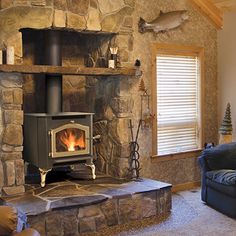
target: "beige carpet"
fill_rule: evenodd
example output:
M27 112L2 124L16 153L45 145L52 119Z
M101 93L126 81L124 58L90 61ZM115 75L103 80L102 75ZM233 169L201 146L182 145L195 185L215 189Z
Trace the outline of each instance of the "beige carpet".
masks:
M194 190L180 192L173 195L172 205L172 211L169 217L165 219L160 220L154 218L146 220L140 223L135 223L119 226L111 227L110 229L99 232L100 233L88 234L89 235L94 235L129 236L147 236L151 235L164 236L179 236L177 235L186 236L236 236L236 220L228 217L220 213L204 204L200 199L200 189L192 189Z

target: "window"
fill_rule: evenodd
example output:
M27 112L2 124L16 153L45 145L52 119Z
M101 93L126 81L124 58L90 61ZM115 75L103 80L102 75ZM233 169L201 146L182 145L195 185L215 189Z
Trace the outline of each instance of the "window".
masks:
M194 47L171 45L173 46L163 45L155 46L155 71L154 84L155 89L154 93L153 106L156 117L154 128L155 141L154 148L158 155L164 155L196 150L200 149L202 145L202 128L201 117L202 91L201 87L202 77L201 69L202 69L203 52L202 48Z

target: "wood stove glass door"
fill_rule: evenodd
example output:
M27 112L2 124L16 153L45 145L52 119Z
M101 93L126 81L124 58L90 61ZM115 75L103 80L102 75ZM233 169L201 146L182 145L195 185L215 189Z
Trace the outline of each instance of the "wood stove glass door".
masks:
M84 155L89 154L90 147L89 134L89 128L88 126L84 126L80 124L74 123L70 123L61 126L57 128L50 130L49 135L50 133L51 150L51 154L50 156L54 158L61 157Z

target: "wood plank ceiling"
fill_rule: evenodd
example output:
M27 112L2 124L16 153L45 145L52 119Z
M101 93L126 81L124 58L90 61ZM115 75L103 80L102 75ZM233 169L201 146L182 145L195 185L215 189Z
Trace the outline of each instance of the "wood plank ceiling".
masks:
M198 8L201 12L207 16L218 29L222 29L223 25L223 16L224 12L236 12L236 0L191 0Z
M192 3L207 17L208 17L211 22L219 29L221 29L223 26L223 13L221 9L220 9L214 4L212 0L191 0Z
M212 0L212 1L214 4L216 6L222 10L224 12L236 12L236 0Z

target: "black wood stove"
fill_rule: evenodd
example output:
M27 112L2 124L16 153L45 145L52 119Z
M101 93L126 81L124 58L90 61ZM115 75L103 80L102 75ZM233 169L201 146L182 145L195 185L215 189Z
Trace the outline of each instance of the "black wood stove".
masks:
M95 179L95 167L93 163L93 132L92 127L93 117L93 113L73 112L62 112L62 76L46 74L46 103L47 113L26 113L24 116L24 160L39 168L41 176L41 186L45 187L46 174L53 168L64 166L69 166L79 162L85 162L87 166L91 167L93 179ZM48 42L45 42L45 50L46 54L45 59L46 65L61 66L62 62L61 56L60 31L52 30L47 30L45 33L45 38Z

